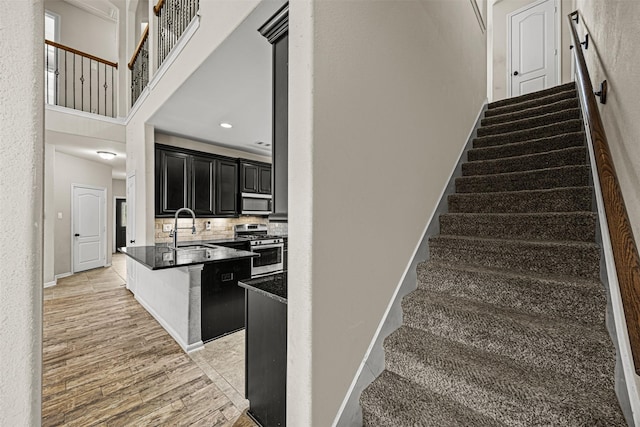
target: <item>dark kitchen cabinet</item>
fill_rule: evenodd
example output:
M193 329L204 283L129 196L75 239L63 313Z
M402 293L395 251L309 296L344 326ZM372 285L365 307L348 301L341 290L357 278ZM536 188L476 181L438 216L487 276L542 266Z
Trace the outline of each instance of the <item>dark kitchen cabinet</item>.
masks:
M272 214L268 217L272 221L286 222L288 217L288 2L270 18L258 31L273 45L272 52L273 111L272 120L273 151L272 156L273 166L273 184L272 193L273 197Z
M155 195L156 201L156 217L172 217L179 208L187 207L193 210L197 217L233 217L238 215L238 166L237 159L223 157L195 151L160 145L156 145L155 161L156 187Z
M156 213L166 215L174 215L177 210L190 204L189 190L190 186L189 180L190 168L190 156L186 154L172 151L157 150L155 158L156 162Z
M236 161L230 160L216 160L216 170L215 177L216 193L215 214L218 216L235 216L238 212L238 166Z
M238 281L250 277L250 260L244 260L205 264L201 273L201 333L203 343L239 330L245 328L245 294L243 289L237 285Z
M252 162L241 160L240 163L240 178L241 192L246 193L271 194L271 174L272 170L271 165L264 163Z
M246 289L246 326L245 345L246 349L245 376L245 394L250 403L249 412L263 427L286 426L286 387L287 365L287 304L255 291Z
M212 158L196 156L191 156L191 178L192 209L197 216L211 216L215 214L215 200L214 175L216 164L216 160Z

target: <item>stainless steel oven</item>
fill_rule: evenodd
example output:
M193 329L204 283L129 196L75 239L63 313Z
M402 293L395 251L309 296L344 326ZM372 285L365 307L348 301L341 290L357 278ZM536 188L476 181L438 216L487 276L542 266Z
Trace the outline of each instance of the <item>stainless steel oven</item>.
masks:
M280 236L273 236L267 235L267 226L264 224L241 224L235 226L235 233L236 237L243 237L249 239L250 247L251 251L258 254L260 256L252 258L251 265L251 278L278 273L284 271L284 238Z
M252 258L251 273L251 278L282 272L284 268L284 240L281 238L275 238L271 236L266 236L270 238L258 238L250 242L251 251L260 255Z

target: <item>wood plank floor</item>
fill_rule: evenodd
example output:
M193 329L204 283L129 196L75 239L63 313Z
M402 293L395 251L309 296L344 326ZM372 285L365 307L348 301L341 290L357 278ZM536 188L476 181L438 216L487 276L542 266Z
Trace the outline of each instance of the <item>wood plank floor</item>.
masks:
M93 270L58 280L57 286L45 290L43 341L43 426L86 426L177 425L229 426L240 416L240 410L139 304L124 286L124 255L114 257L113 267Z

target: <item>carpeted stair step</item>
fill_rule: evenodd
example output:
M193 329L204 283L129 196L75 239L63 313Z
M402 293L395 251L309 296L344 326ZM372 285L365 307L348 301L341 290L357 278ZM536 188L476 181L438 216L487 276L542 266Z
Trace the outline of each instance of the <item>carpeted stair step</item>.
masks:
M385 362L388 371L395 373L441 395L449 398L480 414L508 425L533 426L549 425L558 426L625 426L625 421L620 412L612 384L604 390L594 385L589 377L578 380L571 377L557 375L544 369L533 369L528 365L465 345L447 340L422 330L403 326L386 338L384 345L386 352Z
M481 119L481 125L486 126L509 122L526 118L538 116L564 110L575 108L579 108L579 98L569 98L552 103L540 106L522 110L504 113L499 115L495 115Z
M599 248L595 243L563 241L557 242L548 242L497 239L444 235L439 235L429 238L429 244L430 256L432 260L448 263L459 263L480 266L487 268L503 269L525 273L534 273L547 274L555 276L569 276L590 279L599 279L599 263L600 257Z
M592 209L593 187L584 186L582 187L568 187L540 190L476 193L452 194L448 196L448 207L450 213L523 213L546 212L566 212L587 211Z
M566 166L530 171L503 173L490 175L468 176L459 177L455 179L455 188L458 193L469 193L492 192L515 191L547 189L570 186L585 186L589 185L589 166L585 165L579 165L577 166Z
M494 135L535 128L565 121L580 119L580 111L577 107L572 109L569 109L537 116L523 118L509 122L483 126L477 130L477 136L480 137Z
M573 132L578 132L583 130L583 124L581 119L574 119L542 126L521 130L500 134L486 136L474 138L473 143L473 148L481 148L526 141Z
M569 213L549 212L539 213L516 214L504 213L451 213L441 214L439 218L440 224L440 233L446 235L456 235L474 237L483 237L499 239L514 239L548 241L574 241L595 242L596 214L593 212L573 212Z
M484 175L515 172L519 172L575 165L586 165L588 158L586 146L573 147L539 153L490 160L470 161L462 164L462 176Z
M511 106L533 100L543 99L556 94L571 91L575 91L575 83L569 83L530 93L500 100L489 103L488 108L493 109L507 106Z
M467 157L469 161L475 161L488 160L532 154L573 147L581 147L585 146L585 133L581 131L569 133L526 141L481 148L470 149L467 153Z
M613 386L613 376L615 361L615 350L604 325L597 327L541 316L532 316L488 304L462 299L453 299L423 290L416 290L405 297L402 302L404 325L423 330L446 339L481 350L509 358L521 364L575 378L588 378L594 387Z
M510 307L515 310L532 315L542 315L587 324L603 326L605 319L606 298L603 285L598 280L588 279L567 278L563 280L557 280L538 275L526 275L459 264L449 264L433 261L420 263L417 270L418 280L418 289L430 291L453 298L460 298L503 307Z
M558 102L564 100L577 98L577 92L574 88L569 90L546 96L516 103L512 105L507 105L499 107L489 107L485 112L484 117L487 118L530 109Z
M384 370L381 375L362 392L360 401L363 412L363 426L370 427L397 427L404 426L437 427L466 427L470 426L485 427L496 427L505 425L481 415L451 400L394 373Z

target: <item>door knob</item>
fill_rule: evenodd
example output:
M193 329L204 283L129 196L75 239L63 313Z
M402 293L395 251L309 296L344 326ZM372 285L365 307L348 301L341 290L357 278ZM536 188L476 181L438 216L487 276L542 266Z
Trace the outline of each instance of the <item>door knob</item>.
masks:
M75 237L79 237L81 235L79 233L75 233L74 235Z
M519 73L520 72L516 71L512 74L515 76L519 75Z
M130 240L130 243L135 243L135 240Z

